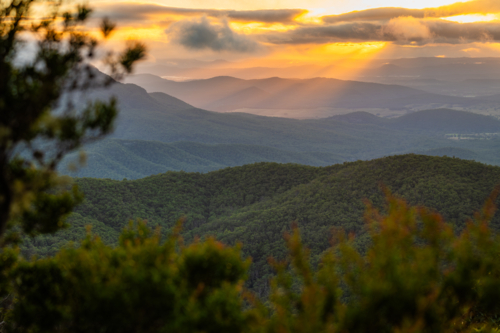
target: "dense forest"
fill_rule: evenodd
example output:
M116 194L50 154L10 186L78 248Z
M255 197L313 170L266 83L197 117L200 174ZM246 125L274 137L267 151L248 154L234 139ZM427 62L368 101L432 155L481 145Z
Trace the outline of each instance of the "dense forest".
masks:
M354 235L357 248L362 251L370 243L363 216L366 207L363 199L369 199L377 207L384 210L384 186L413 205L422 205L439 211L459 231L465 226L465 222L480 208L496 184L500 184L500 168L449 157L434 157L410 154L367 161L352 162L323 167L313 167L294 164L260 163L205 173L170 172L137 180L117 180L84 178L75 180L86 199L69 218L70 228L57 233L26 240L23 249L25 255L52 255L69 240L79 240L85 235L85 225L90 224L93 231L109 244L114 244L120 232L130 221L138 218L145 219L150 227L160 226L165 235L180 217L185 217L183 235L188 242L198 236L213 235L226 244L243 243L243 254L253 257L248 286L259 294L265 294L269 291L268 279L272 271L267 262L268 257L284 258L287 252L282 234L290 229L291 223L296 222L302 234L304 242L312 250L313 262L317 262L320 254L328 248L333 228L341 228ZM500 229L500 220L496 216L491 224L494 230Z

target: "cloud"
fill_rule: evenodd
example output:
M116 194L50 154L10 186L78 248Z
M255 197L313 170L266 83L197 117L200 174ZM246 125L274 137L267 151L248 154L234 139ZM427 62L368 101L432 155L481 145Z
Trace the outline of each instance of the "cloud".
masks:
M432 34L428 26L422 22L422 21L410 16L406 17L400 17L392 19L385 25L382 28L382 35L387 36L392 36L395 40L402 41L417 41L428 40L432 38Z
M375 41L384 41L395 42L399 44L412 44L416 42L421 45L431 43L456 44L463 44L473 42L479 42L500 41L500 22L459 23L438 19L418 19L411 17L399 17L384 23L353 22L341 24L301 27L282 33L270 34L264 37L267 42L277 44L321 44L350 41L364 42Z
M452 44L483 43L493 41L500 41L500 22L496 21L468 23L459 23L441 19L446 17L467 14L500 13L500 0L473 0L435 8L415 9L398 8L392 7L371 9L324 17L321 24L296 19L308 12L300 9L254 10L238 10L194 9L163 6L158 4L122 2L95 3L97 17L108 16L122 24L135 27L140 25L166 32L170 41L189 50L210 50L218 52L249 53L256 52L271 44L305 45L350 42L371 42L378 41L410 46L433 44ZM264 27L249 25L247 35L232 30L229 22L259 22L268 26ZM285 25L284 30L270 30L275 22Z
M474 48L473 47L469 48L460 50L467 53L471 52L478 53L482 51L478 48Z
M165 31L171 38L175 42L189 49L195 49L197 50L208 49L219 52L222 51L227 51L243 53L249 53L254 52L260 47L257 42L245 35L239 34L233 31L228 24L227 20L223 19L216 24L212 24L205 16L199 19L178 21Z
M500 13L500 2L497 0L472 0L474 1L459 2L450 5L433 8L427 8L422 10L425 12L425 17L431 17L435 18L452 16L470 14L475 14Z
M377 8L360 11L356 11L338 15L325 16L321 19L326 23L337 23L342 22L365 21L381 21L388 20L400 17L406 17L410 16L416 18L424 18L425 14L423 10L401 8L391 7L385 7L381 8Z
M291 23L297 17L306 14L307 12L306 10L296 9L284 9L280 10L264 10L242 11L221 11L222 16L227 15L228 18L235 20L252 22L275 23Z
M112 3L95 3L97 17L109 17L117 21L144 21L154 16L167 15L192 16L204 16L216 18L228 18L229 20L249 22L276 23L292 23L296 17L307 13L307 10L297 9L256 10L239 11L235 10L194 9L173 7L169 7L156 4L121 2L116 2Z
M500 23L490 22L468 23L458 23L440 20L430 20L427 25L434 36L434 41L438 43L445 43L456 44L472 42L479 42L500 41Z
M283 33L271 34L263 36L268 42L276 44L319 44L350 40L364 41L371 40L381 40L381 26L377 24L365 23L355 23L325 26L314 26L302 27L288 31Z
M439 18L460 15L473 14L500 13L500 1L496 0L472 0L474 1L460 2L450 5L432 8L418 9L411 9L392 7L384 7L351 12L338 15L323 16L322 20L326 23L334 23L358 21L386 21L397 18L402 16L406 17L410 16L414 18Z

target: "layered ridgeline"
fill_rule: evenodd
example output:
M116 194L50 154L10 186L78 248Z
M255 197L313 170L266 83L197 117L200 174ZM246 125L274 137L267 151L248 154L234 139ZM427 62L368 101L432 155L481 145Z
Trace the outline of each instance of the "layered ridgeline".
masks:
M224 114L198 109L174 97L161 93L148 94L144 89L132 84L117 83L107 91L94 94L98 98L117 97L121 111L112 140L106 140L84 148L88 154L88 166L77 173L70 173L66 167L78 154L68 157L60 170L73 176L121 179L134 179L173 170L205 172L226 167L264 161L286 163L290 162L318 166L324 166L339 162L370 159L396 154L415 152L435 155L444 150L444 155L475 159L488 164L500 164L499 143L500 121L492 117L445 109L420 111L389 119L362 112L322 119L301 120L258 116L240 113Z
M459 96L442 95L400 85L341 80L329 78L289 79L274 77L264 79L246 80L225 76L219 76L208 79L179 82L168 80L149 74L139 74L127 78L127 82L136 84L143 87L149 92L162 92L176 97L197 107L217 111L230 111L242 109L311 109L324 107L343 108L385 108L403 110L419 110L437 107L455 107L471 109L490 109L497 110L498 97L490 97L484 96L467 98Z
M500 63L498 58L450 58L420 57L418 58L384 59L372 59L366 68L360 68L358 63L355 68L350 68L340 63L323 66L317 64L297 65L276 68L270 67L255 67L241 68L234 63L223 60L218 60L206 62L181 59L170 59L166 62L159 61L153 64L140 64L137 72L150 73L165 77L188 79L206 79L218 76L229 76L247 80L273 77L288 78L315 78L320 72L322 76L362 81L367 81L401 85L413 87L433 93L459 96L492 95L498 93L500 86Z
M192 240L194 236L214 235L224 243L242 242L244 254L254 258L248 285L257 292L266 293L270 269L266 262L269 256L284 258L286 251L282 237L294 220L299 226L305 242L316 256L328 247L332 228L341 228L356 235L356 244L362 248L368 241L363 216L365 207L362 199L367 198L383 209L384 198L379 184L384 184L391 190L415 205L424 205L440 212L459 229L474 212L480 208L495 185L500 183L500 168L460 159L414 155L400 155L373 160L339 164L327 167L314 167L291 164L261 163L206 173L170 172L133 181L100 180L87 178L75 180L87 198L70 218L71 228L52 236L43 236L27 241L24 247L25 254L49 255L53 253L68 240L82 238L85 224L93 225L93 231L110 243L115 242L120 231L129 221L138 218L146 219L151 227L159 225L165 233L182 216L186 216L184 235L187 240ZM500 218L495 217L493 227L499 230Z

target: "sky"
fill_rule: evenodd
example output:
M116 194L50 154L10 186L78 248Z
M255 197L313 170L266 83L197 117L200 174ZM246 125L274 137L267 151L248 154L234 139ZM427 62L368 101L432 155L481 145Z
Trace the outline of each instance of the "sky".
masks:
M276 66L293 64L320 63L325 64L335 61L365 61L372 59L415 57L493 57L500 56L500 0L476 0L461 2L446 0L238 0L184 0L126 1L116 0L104 1L90 0L96 18L109 17L117 23L117 29L110 44L131 40L140 40L148 46L149 56L147 62L158 62L167 59L191 59L208 60L223 59L247 65Z

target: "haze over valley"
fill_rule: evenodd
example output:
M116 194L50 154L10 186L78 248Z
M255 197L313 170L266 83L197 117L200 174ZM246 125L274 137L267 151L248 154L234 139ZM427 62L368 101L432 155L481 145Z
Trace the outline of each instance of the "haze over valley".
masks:
M162 92L178 98L200 108L221 112L242 112L260 115L302 119L327 117L361 110L387 117L392 117L419 110L442 108L449 108L500 117L498 102L500 98L500 65L496 59L461 59L423 58L421 59L397 59L378 68L363 70L356 80L343 80L325 77L317 77L305 79L274 77L268 77L260 79L244 79L227 76L217 76L206 79L193 79L185 81L175 81L150 74L138 74L127 78L124 82L137 84L150 92Z

